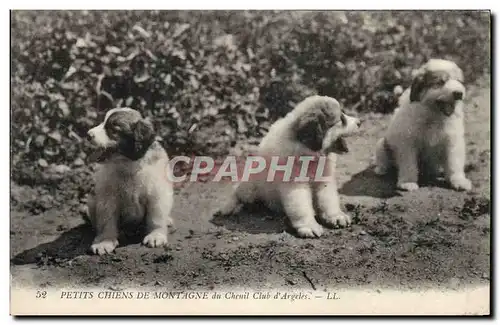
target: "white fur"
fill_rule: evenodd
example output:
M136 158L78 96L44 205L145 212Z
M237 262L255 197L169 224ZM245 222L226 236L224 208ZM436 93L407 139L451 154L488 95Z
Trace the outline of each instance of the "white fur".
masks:
M99 165L94 177L95 185L95 195L88 198L89 220L96 232L96 237L91 247L92 253L101 255L112 252L118 246L118 236L122 225L129 223L136 224L145 223L147 233L143 240L143 244L152 247L164 246L167 242L168 226L174 224L170 216L173 203L173 187L167 175L170 171L168 155L159 142L154 142L143 157L137 160L132 160L118 154L113 155ZM104 147L108 147L111 140L106 135L103 123L89 131L93 133L95 142ZM106 120L112 112L119 110L129 110L128 108L112 109L106 116Z
M471 190L471 183L465 176L464 169L466 154L464 134L463 100L456 100L452 115L448 116L434 107L435 100L439 98L447 98L452 91L461 92L465 98L465 89L463 85L463 74L456 64L450 61L433 59L416 72L415 77L430 71L447 71L451 78L441 87L433 88L426 91L419 101L410 102L410 94L411 88L405 90L399 99L399 107L394 113L385 136L377 142L375 156L375 172L381 175L386 174L388 170L394 167L398 170L398 189L411 191L419 188L418 184L419 160L423 161L427 174L436 175L442 167L446 178L455 190Z
M284 211L290 223L299 237L318 237L322 235L323 228L315 219L316 214L325 226L348 226L351 221L349 216L341 211L335 176L336 153L326 153L328 167L331 171L326 182L316 182L312 180L304 183L275 181L270 182L262 181L241 182L237 186L227 205L220 212L223 216L235 213L246 203L251 203L257 200L261 200L271 209L277 211ZM310 110L314 109L315 102L328 97L312 96L300 103L289 113L283 118L275 122L271 127L268 133L262 140L255 154L266 157L273 156L310 156L312 151L297 140L294 126L299 118ZM338 125L330 128L323 139L322 152L329 148L338 136L350 134L358 128L360 123L358 119L344 114L347 121L346 125L339 127ZM343 114L337 101L332 98L327 98L338 111L338 115ZM316 198L317 206L313 203Z

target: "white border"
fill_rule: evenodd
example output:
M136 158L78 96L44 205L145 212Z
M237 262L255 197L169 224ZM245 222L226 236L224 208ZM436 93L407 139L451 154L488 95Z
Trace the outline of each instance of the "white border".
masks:
M301 1L272 2L268 0L254 0L250 2L222 1L212 1L208 2L188 0L172 3L168 7L164 1L134 1L104 2L100 0L88 0L84 2L58 1L46 1L40 2L17 0L13 6L17 9L102 9L232 9L335 9L343 10L362 9L405 9L412 10L435 9L491 9L494 13L498 13L498 2L480 0L470 1L427 1L421 0L417 2L401 1L397 5L389 1L362 1L358 0L327 2L315 0ZM5 103L4 109L0 110L1 114L0 121L4 126L0 127L2 150L6 157L10 157L9 144L9 132L10 128L9 121L10 104L9 100L10 78L9 64L10 48L6 46L0 61L0 71L7 81L1 89L2 98ZM7 265L2 268L2 313L4 317L9 314L9 264L10 248L9 237L3 235L4 241L1 260ZM2 179L0 183L5 188L5 195L1 196L0 206L4 208L5 214L2 220L5 224L2 228L5 234L9 228L9 217L10 213L8 193L10 182L9 160L1 160ZM9 43L9 8L5 8L1 15L3 25L1 36L3 45ZM92 319L82 321L94 324L102 324L103 320ZM420 322L433 323L437 320L421 319ZM494 43L498 43L498 33L494 32L495 38ZM495 113L495 126L500 118ZM493 91L497 93L498 86L496 82ZM500 202L495 195L492 202ZM268 320L252 320L260 323ZM494 276L497 280L498 266ZM9 317L8 322L13 323L13 318ZM343 322L346 320L334 319L338 322ZM496 65L495 76L499 72ZM172 319L168 322L177 322ZM496 254L497 250L491 250Z

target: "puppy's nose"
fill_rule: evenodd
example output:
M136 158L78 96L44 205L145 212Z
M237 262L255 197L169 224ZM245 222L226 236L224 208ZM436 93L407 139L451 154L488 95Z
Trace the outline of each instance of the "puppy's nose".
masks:
M93 131L92 133L90 129L87 133L87 136L89 139L93 139L95 135L94 135Z
M457 100L462 100L463 98L463 93L460 91L453 91L452 94L454 99Z

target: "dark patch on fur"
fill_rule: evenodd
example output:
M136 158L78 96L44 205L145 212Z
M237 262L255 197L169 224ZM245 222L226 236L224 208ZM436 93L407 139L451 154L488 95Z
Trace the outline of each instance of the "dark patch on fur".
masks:
M311 109L298 118L297 124L295 128L296 130L296 136L298 140L311 150L318 151L321 149L323 140L329 128L338 123L342 115L340 110L336 112L329 102L325 101L323 102L314 103L314 107L311 107Z
M346 140L342 137L340 137L336 139L332 146L332 152L336 153L337 154L344 154L348 152L349 152L349 148L348 148Z
M144 155L155 140L155 134L153 126L140 115L140 113L133 111L117 111L109 116L104 127L109 137L117 141L117 151L126 157L135 160L139 159L144 156Z
M425 90L435 87L440 87L444 85L450 78L449 73L445 71L428 71L423 74L416 76L413 80L410 93L410 102L419 101L421 96Z

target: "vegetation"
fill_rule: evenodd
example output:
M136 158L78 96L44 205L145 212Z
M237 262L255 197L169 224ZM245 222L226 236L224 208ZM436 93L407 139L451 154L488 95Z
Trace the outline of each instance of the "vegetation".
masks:
M107 109L121 105L136 108L152 120L170 155L183 154L200 154L223 155L235 142L260 138L274 120L283 115L305 96L315 93L334 96L348 108L360 112L391 112L395 106L394 86L409 86L412 70L431 57L453 58L463 69L468 83L490 70L490 12L395 12L203 11L190 12L170 11L14 11L11 15L11 123L12 177L17 183L33 185L46 182L49 169L58 172L82 168L87 171L87 156L93 150L85 139L87 130L98 123Z

